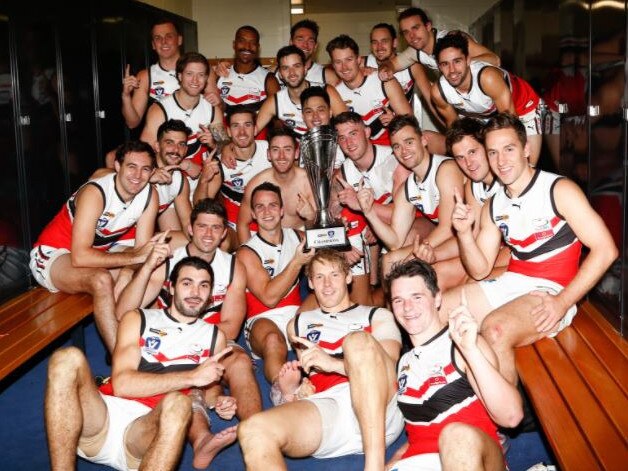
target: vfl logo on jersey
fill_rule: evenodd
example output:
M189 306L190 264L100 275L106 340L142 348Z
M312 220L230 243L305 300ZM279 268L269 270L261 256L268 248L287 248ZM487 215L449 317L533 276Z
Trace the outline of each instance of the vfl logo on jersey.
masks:
M500 232L501 231L504 238L507 238L509 233L509 229L507 225L508 224L503 223L499 225Z
M238 177L232 179L232 183L234 187L241 187L244 185L244 181L242 178Z
M226 97L229 94L230 88L231 83L224 82L226 83L221 87L220 92L222 98Z
M407 382L407 376L404 372L398 379L398 395L402 395L406 390Z
M274 273L274 267L270 266L264 266L264 267L268 273L271 278L273 277Z
M309 332L308 333L306 337L308 341L315 343L318 343L320 336L321 332L317 330L314 330Z
M287 119L284 121L288 127L293 128L297 125L296 124L295 120L291 119Z
M145 342L145 344L144 348L147 353L153 355L159 350L161 343L161 339L158 337L148 337Z
M104 217L100 217L97 222L97 229L102 229L106 226L108 222L108 218Z
M154 90L154 94L158 96L163 96L165 92L165 89L162 87L155 87Z

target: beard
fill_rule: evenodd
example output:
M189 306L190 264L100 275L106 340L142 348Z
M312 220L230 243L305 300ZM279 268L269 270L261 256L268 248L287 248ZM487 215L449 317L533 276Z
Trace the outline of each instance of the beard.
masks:
M175 296L173 301L178 313L186 317L193 318L195 319L200 317L204 310L207 304L207 300L203 303L198 305L198 307L194 308L190 308L185 305L184 300ZM188 298L191 299L199 299L202 303L202 298L199 297L195 298Z

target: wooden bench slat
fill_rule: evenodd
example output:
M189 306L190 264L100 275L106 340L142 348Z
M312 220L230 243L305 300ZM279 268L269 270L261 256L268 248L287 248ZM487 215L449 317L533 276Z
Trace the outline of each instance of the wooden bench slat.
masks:
M18 325L28 322L47 309L70 298L71 294L59 293L52 294L42 288L37 288L21 295L19 303L0 306L0 333L5 333L11 330Z
M628 359L628 343L611 325L608 321L596 307L589 302L585 302L580 306L578 315L575 317L574 322L577 328L581 322L591 321L597 330L601 331L608 340L620 350L625 359Z
M539 417L556 417L551 421L540 421L545 435L552 448L561 468L565 470L579 469L594 470L602 468L596 458L588 452L589 444L583 435L569 409L565 407L564 399L553 380L549 375L534 345L516 349L516 358L517 368L521 375L521 380L528 393L533 406ZM566 434L566 429L571 432ZM529 380L534 384L528 384Z
M83 319L91 314L93 309L91 296L87 295L71 296L65 303L59 303L38 317L30 323L21 325L4 337L0 338L0 380L64 333L69 330Z
M557 336L557 340L574 365L584 381L595 397L603 411L622 436L628 436L628 402L627 397L621 386L614 380L609 380L609 376L605 365L600 362L599 358L575 329L566 329Z
M582 431L595 455L605 469L620 469L625 463L626 456L620 451L625 449L625 442L614 427L609 424L606 414L579 374L574 365L555 339L546 338L536 342L535 347L541 358L545 367L563 396L566 405L577 419L578 428Z

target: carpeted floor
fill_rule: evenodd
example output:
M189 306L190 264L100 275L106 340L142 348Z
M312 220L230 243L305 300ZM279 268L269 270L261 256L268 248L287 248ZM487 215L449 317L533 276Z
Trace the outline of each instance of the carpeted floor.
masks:
M13 375L4 379L0 385L0 442L3 450L0 468L13 471L24 470L44 470L50 468L47 450L43 417L43 403L46 375L47 360L54 348L65 345L59 342ZM542 461L549 462L550 458L540 435L534 432L522 434L511 440L508 455L509 467L511 471L523 471L534 464ZM288 460L288 468L292 471L302 470L313 471L346 470L363 470L363 456L352 456L329 460L306 459L298 460ZM109 370L104 361L104 349L92 322L88 322L85 329L87 355L95 375L107 375ZM244 469L242 458L239 446L235 444L218 455L209 468L214 470L235 471ZM187 444L179 469L184 470L192 469L192 448ZM109 469L79 459L77 469L84 470ZM260 372L257 377L262 385L264 397L264 408L269 406L268 387ZM218 430L236 422L225 422L212 415L213 429ZM389 457L405 440L403 435L388 450Z

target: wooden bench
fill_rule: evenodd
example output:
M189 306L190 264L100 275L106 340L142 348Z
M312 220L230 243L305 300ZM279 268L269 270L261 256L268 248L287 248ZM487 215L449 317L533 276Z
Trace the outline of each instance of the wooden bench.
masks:
M628 469L628 361L628 343L610 325L592 304L586 302L581 305L572 325L552 339L543 339L533 345L516 349L517 368L523 385L535 410L544 433L562 470L613 470Z
M0 306L0 380L1 380L56 339L74 327L93 312L92 297L87 294L70 295L65 293L51 293L42 288L36 287L8 301Z

